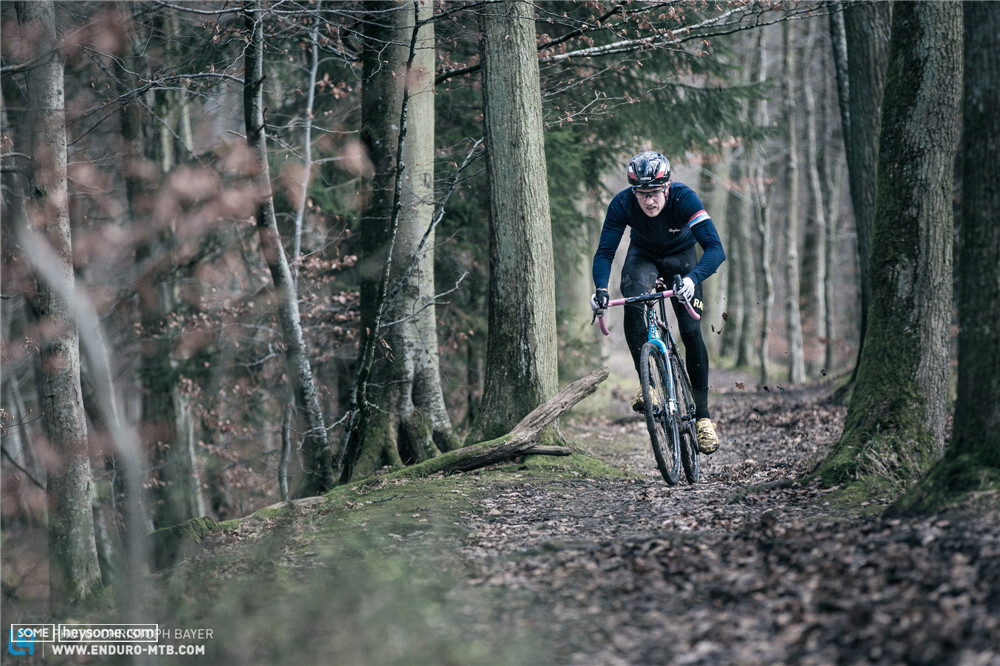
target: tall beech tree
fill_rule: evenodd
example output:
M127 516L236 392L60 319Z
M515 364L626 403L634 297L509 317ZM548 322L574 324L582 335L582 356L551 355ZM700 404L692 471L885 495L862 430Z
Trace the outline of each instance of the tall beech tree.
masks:
M89 453L87 424L82 395L79 332L66 294L71 293L74 277L67 175L68 152L65 119L64 64L56 37L54 3L49 0L16 3L21 42L36 60L24 73L28 117L24 126L31 160L27 181L28 190L26 234L37 234L51 249L56 265L48 267L47 278L36 278L31 302L36 320L42 418L53 455L47 469L49 516L48 531L51 605L55 608L83 601L101 585L92 508L94 489ZM49 284L58 279L62 284Z
M859 359L867 331L867 323L874 285L870 265L873 244L872 229L876 203L876 167L879 163L880 125L892 9L895 3L886 2L858 3L846 3L841 19L835 12L833 20L834 27L832 37L838 82L850 191L857 231L861 302Z
M982 494L987 504L996 507L996 492L1000 487L1000 225L996 224L1000 208L1000 195L995 172L984 166L1000 164L1000 86L1000 48L995 37L1000 29L1000 2L964 4L964 83L963 104L961 210L957 299L959 324L958 343L958 385L952 437L947 453L932 469L926 478L892 507L895 512L929 512Z
M362 138L374 171L367 188L368 201L361 226L363 253L361 265L362 343L361 365L365 365L368 346L378 355L372 358L370 373L358 393L358 408L365 411L345 455L342 480L371 474L381 466L423 461L457 445L444 404L438 371L433 262L434 32L430 18L432 7L428 0L395 0L366 4L369 13L364 30L362 106ZM401 142L401 118L404 102L406 123L413 126ZM388 284L383 286L384 268L388 267ZM390 294L384 290L389 284L394 286Z
M769 380L769 340L774 298L774 282L771 269L772 239L771 211L768 200L769 183L771 178L763 142L756 142L752 149L754 165L751 170L754 227L757 233L758 289L755 299L760 316L759 326L760 338L758 353L760 368L760 382L766 384ZM756 36L756 53L751 64L750 80L762 86L767 83L767 43L765 31L760 29ZM758 127L766 127L770 123L766 99L758 99L752 104L751 119Z
M484 390L481 407L467 442L486 441L509 432L527 413L555 394L557 387L557 362L553 256L545 165L542 113L535 35L533 4L511 0L488 4L481 10L483 99L487 169L490 197L490 250L489 325Z
M784 231L785 251L784 271L786 295L785 309L788 352L788 380L793 383L802 383L805 379L805 366L803 344L802 321L800 306L800 262L798 246L799 240L799 170L796 114L796 58L793 22L787 21L782 26L784 53L783 103L787 160L785 170L785 188L787 199L785 210L785 227Z
M841 440L816 472L826 485L858 483L867 488L889 483L889 493L914 482L940 454L943 447L947 397L948 343L952 297L952 180L957 145L962 73L962 5L957 3L913 2L894 6L881 131L873 244L878 250L871 263L872 299L867 333Z

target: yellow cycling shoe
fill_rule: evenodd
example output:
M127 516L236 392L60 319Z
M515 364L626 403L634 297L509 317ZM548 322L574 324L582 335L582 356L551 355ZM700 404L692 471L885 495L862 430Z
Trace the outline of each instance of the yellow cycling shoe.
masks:
M640 413L644 412L644 403L643 392L641 388L640 388L635 395L631 401L631 407L634 412L638 412Z
M706 454L712 454L718 449L719 441L715 427L711 420L707 418L702 418L697 420L696 425L698 440L698 448L701 453Z

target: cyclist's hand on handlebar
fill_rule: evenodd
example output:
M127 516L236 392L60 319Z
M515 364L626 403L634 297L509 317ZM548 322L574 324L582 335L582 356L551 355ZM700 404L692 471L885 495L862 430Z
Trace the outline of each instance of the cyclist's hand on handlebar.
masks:
M591 299L591 306L594 311L607 309L610 299L608 290L605 288L598 288L593 295Z
M679 281L675 279L674 288L675 296L690 302L694 295L695 287L694 281L689 277L685 277Z
M591 305L593 313L591 324L593 324L598 318L603 318L606 309L610 300L608 290L603 288L600 288L596 290L591 299Z

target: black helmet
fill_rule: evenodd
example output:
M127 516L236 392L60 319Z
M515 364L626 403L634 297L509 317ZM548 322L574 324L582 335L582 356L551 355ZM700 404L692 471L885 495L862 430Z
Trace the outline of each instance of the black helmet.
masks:
M653 151L646 151L634 156L629 163L627 175L629 184L633 187L647 188L660 187L668 183L671 171L669 161L660 153Z

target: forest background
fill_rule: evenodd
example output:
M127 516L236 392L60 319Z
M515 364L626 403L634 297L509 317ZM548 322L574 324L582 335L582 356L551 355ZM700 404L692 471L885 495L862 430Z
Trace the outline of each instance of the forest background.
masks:
M670 157L677 179L696 188L721 233L729 259L709 282L704 332L716 365L753 369L762 386L840 376L853 385L875 281L870 274L879 126L890 35L889 3L352 3L348 2L3 3L3 527L48 522L54 600L76 601L122 566L134 536L203 516L225 521L293 496L312 496L344 482L503 435L558 387L607 362L612 350L589 325L590 263L607 201L625 184L623 166L636 151L654 148ZM948 275L941 349L930 349L954 375L951 242L952 174L948 171L946 260L933 265ZM945 117L957 140L960 68ZM961 13L937 19L961 45ZM60 526L87 526L74 544ZM531 26L529 50L515 42L524 25ZM937 442L944 447L944 395Z

